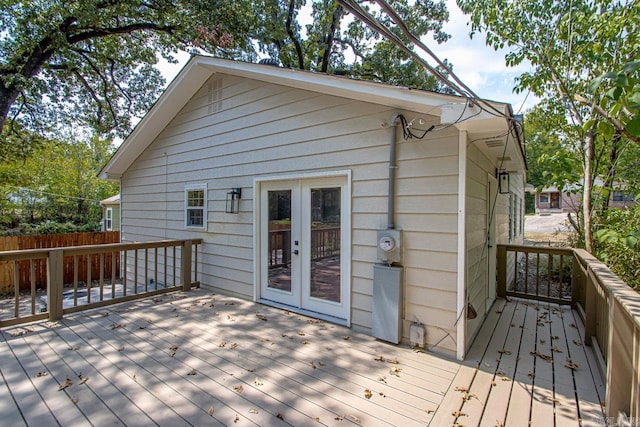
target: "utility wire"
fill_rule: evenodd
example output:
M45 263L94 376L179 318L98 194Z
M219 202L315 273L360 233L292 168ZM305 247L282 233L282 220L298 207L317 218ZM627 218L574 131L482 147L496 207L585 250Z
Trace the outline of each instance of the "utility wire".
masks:
M68 196L60 194L42 191L28 188L24 187L9 185L2 185L5 187L13 188L21 191L25 191L45 195L59 197L72 200L81 200L95 202L100 202L100 199L96 199L85 197L80 197Z

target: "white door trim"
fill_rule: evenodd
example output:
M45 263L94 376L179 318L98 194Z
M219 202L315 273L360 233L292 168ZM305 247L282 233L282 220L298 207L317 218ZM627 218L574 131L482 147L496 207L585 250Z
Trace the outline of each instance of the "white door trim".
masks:
M343 209L342 219L343 223L341 251L341 274L345 279L343 283L345 290L343 294L346 307L346 319L323 315L313 312L309 312L303 309L291 311L298 311L303 314L307 313L320 318L349 326L351 325L351 239L352 235L351 220L352 202L351 198L352 180L352 174L350 170L338 170L307 173L297 173L254 177L253 224L254 239L253 252L254 275L253 292L254 301L259 301L270 305L281 306L277 303L271 303L261 299L262 261L261 251L262 243L262 190L264 184L277 181L308 180L319 178L341 178L346 180L342 197Z

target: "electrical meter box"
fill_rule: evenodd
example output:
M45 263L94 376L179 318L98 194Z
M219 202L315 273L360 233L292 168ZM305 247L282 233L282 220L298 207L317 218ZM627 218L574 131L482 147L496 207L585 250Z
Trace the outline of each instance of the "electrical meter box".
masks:
M392 229L387 229L383 230L379 230L377 235L378 239L377 244L377 255L380 262L387 264L401 261L401 235L400 230Z

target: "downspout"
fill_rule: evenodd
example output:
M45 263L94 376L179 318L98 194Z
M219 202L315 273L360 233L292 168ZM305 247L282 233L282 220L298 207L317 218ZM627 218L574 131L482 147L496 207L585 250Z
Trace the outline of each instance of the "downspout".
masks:
M396 164L396 144L397 146L396 137L397 126L400 121L400 114L395 114L392 118L390 124L390 143L389 166L388 189L387 225L387 229L395 229L394 219L395 207L394 208L395 190L395 171L397 167Z

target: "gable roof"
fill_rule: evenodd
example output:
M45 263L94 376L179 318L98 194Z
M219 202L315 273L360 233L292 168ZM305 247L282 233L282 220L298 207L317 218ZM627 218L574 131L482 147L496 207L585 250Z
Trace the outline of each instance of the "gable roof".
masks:
M120 204L120 194L116 194L116 195L110 197L102 200L100 202L101 205L111 205Z
M195 55L188 62L99 173L101 179L118 179L156 138L210 77L217 73L233 75L306 90L389 106L395 108L427 113L431 115L439 115L453 104L463 104L467 100L462 97L368 81L356 80L351 78L260 64L241 62L205 56ZM494 122L493 128L507 129L506 120L479 109L478 114L471 115L456 126L460 129L471 130L474 126L474 122L490 120ZM491 102L494 107L508 116L512 116L510 104Z

